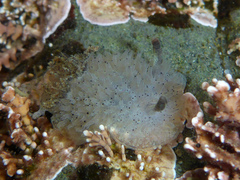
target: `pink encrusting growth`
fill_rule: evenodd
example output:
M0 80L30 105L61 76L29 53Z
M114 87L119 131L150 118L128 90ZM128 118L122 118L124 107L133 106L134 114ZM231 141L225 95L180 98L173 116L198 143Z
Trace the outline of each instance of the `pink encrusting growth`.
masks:
M237 38L235 39L230 43L228 47L230 49L226 52L229 54L231 54L233 52L238 50L239 52L240 50L240 38ZM236 57L236 61L235 61L237 66L239 66L240 68L240 55L237 55Z
M129 12L124 9L121 8L121 6L120 2L116 1L108 0L104 1L98 0L77 0L77 2L80 7L80 11L85 19L92 23L92 24L105 25L110 25L126 23L130 19L129 14Z
M174 152L170 146L166 145L160 148L153 149L149 149L142 151L135 151L137 158L136 160L130 159L126 157L125 151L125 147L120 144L110 140L109 132L108 132L107 128L101 125L99 127L101 131L95 131L93 132L86 130L82 133L87 137L86 142L88 143L86 147L83 152L82 159L81 161L86 163L87 162L91 164L96 163L100 165L104 165L112 169L113 171L111 179L135 179L139 180L154 179L174 179L176 174L175 171L176 156Z
M6 91L2 95L0 99L0 121L1 125L0 130L0 179L6 179L10 177L14 179L24 179L28 177L27 179L53 179L61 169L70 163L72 159L74 159L72 152L74 145L74 143L60 134L59 130L53 130L51 124L46 117L41 117L36 120L32 119L29 112L31 100L26 97L23 97L15 93L14 88L8 86ZM78 156L82 155L80 150Z
M217 21L214 15L217 15L218 11L217 6L219 5L217 0L212 1L212 10L205 8L205 1L198 1L186 0L182 2L174 0L168 0L168 2L163 3L159 1L151 0L146 1L136 0L119 0L121 1L115 0L76 0L76 1L80 8L80 11L83 16L83 18L93 24L101 25L102 26L106 26L125 23L129 21L130 17L135 20L146 22L148 21L148 17L155 14L166 14L170 13L174 9L175 14L177 10L181 14L188 14L193 19L199 23L205 26L209 26L215 28L217 27Z
M20 1L5 0L0 3L0 65L0 71L3 65L7 68L14 68L17 61L19 62L27 59L35 55L43 49L46 38L48 38L67 17L70 10L71 4L70 0L63 0L59 1L55 0L41 1L34 1L30 0Z
M185 179L193 177L199 177L199 173L205 176L201 179L222 179L226 180L231 179L239 179L240 173L240 154L239 156L240 148L240 113L239 109L240 105L240 80L238 79L234 80L230 74L226 74L226 81L222 80L217 80L215 77L212 81L213 85L211 85L207 82L202 83L202 89L206 91L213 100L215 102L215 106L214 106L208 102L203 102L204 109L208 114L214 116L214 121L204 121L203 113L199 112L196 117L192 118L192 123L196 131L196 139L186 138L186 143L184 146L184 148L192 153L199 159L206 161L206 165L204 168L193 171L189 171L184 174L180 179Z

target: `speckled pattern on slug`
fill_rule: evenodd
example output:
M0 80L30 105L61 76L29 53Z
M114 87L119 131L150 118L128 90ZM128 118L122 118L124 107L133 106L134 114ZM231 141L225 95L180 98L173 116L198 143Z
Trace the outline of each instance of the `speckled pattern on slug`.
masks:
M183 129L182 114L184 107L182 96L186 81L183 75L170 69L169 63L165 61L158 63L153 67L146 62L140 55L135 58L130 50L122 54L118 53L114 54L106 53L102 55L100 54L96 56L92 55L88 58L85 72L79 77L71 81L71 90L67 93L66 98L60 100L58 104L52 109L53 115L52 120L55 127L65 130L79 145L85 141L82 133L84 129L92 130L97 129L100 124L107 126L113 138L128 147L135 149L142 149L166 144L175 139Z

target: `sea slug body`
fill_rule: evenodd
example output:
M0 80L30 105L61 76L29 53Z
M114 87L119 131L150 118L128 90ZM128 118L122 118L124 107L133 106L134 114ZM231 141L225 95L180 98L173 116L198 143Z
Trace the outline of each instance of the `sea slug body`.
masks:
M151 148L166 144L175 139L183 129L184 112L185 108L183 94L186 82L185 77L179 73L171 70L169 62L160 59L159 47L153 47L159 58L159 62L152 66L143 59L139 53L135 58L133 51L127 51L122 54L118 53L114 54L107 53L95 55L91 55L87 60L86 69L82 75L72 80L70 84L71 87L65 98L60 99L58 103L52 110L53 115L52 120L54 126L67 132L77 144L85 143L85 139L82 132L86 129L89 130L96 130L100 124L104 124L108 129L112 137L118 142L130 148L137 149Z

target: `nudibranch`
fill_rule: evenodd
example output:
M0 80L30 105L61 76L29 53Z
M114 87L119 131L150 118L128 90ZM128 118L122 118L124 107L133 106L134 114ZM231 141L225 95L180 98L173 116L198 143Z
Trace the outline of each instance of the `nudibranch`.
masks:
M151 65L142 58L140 53L135 57L133 51L127 51L123 53L117 53L115 54L107 53L89 56L86 62L86 68L82 75L74 79L70 83L70 90L66 95L66 97L61 99L51 111L53 114L52 121L55 127L63 130L78 144L84 143L85 139L82 132L86 129L91 130L97 129L100 124L104 124L108 129L113 139L129 148L136 149L154 148L163 145L167 144L176 139L183 129L185 119L190 119L196 115L200 108L197 101L194 96L189 93L183 94L186 83L186 79L182 74L171 69L169 63L161 58L161 53L160 42L156 39L152 41L154 51L158 57L158 61L155 65Z

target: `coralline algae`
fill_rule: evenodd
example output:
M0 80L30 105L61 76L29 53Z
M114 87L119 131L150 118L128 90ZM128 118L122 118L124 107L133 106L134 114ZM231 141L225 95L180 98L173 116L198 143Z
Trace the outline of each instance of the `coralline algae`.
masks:
M185 87L186 81L185 77L181 74L170 69L169 62L160 59L159 44L155 42L154 48L158 55L159 59L158 63L152 66L143 59L139 53L135 58L132 51L127 51L122 54L118 53L114 54L107 53L95 55L91 55L87 60L85 72L80 76L72 80L70 84L71 87L65 98L61 99L51 112L53 113L52 121L55 127L62 129L74 139L77 144L84 143L85 139L82 132L86 129L91 130L96 130L100 124L107 126L112 137L118 142L130 148L139 149L155 147L169 143L177 137L183 128L183 116L185 107L184 104L183 91Z

